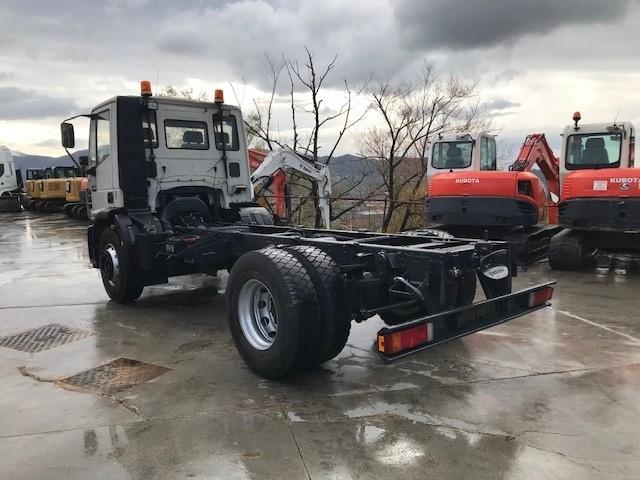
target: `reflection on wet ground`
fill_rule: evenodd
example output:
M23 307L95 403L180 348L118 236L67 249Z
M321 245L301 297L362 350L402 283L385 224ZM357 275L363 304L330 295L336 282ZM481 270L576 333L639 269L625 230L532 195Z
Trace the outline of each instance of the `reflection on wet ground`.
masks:
M127 307L109 302L101 287L98 271L89 267L84 238L86 225L62 216L25 213L0 215L0 338L47 325L61 325L92 334L34 353L0 346L0 459L0 478L94 479L235 478L568 478L640 478L640 322L639 277L600 277L589 272L552 274L543 263L516 278L520 287L554 277L558 283L554 307L387 366L372 351L372 340L381 324L378 319L354 326L348 345L337 359L311 371L280 382L263 381L247 370L236 352L226 327L223 295L225 275L177 277L168 284L147 289L141 300ZM97 394L65 388L59 381L123 357L160 367L162 373L148 381Z

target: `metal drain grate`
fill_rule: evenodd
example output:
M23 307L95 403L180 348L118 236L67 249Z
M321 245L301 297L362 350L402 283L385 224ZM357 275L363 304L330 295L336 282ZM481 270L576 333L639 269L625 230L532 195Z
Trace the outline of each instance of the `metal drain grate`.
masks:
M5 337L0 337L0 346L31 353L35 353L75 341L91 336L96 334L91 332L75 329L64 325L56 324L52 324L29 330Z
M61 380L56 383L78 389L87 390L104 394L112 394L126 389L134 385L146 382L163 374L171 370L165 367L125 358L119 358L108 363Z

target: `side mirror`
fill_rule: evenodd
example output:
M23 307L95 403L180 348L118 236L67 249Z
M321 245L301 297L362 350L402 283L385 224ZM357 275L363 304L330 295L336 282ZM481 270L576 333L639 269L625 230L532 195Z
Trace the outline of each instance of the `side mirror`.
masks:
M78 161L80 166L88 166L89 163L87 155L83 155L78 157Z
M74 128L72 124L65 122L61 124L61 138L63 147L67 148L67 149L75 147L75 141Z

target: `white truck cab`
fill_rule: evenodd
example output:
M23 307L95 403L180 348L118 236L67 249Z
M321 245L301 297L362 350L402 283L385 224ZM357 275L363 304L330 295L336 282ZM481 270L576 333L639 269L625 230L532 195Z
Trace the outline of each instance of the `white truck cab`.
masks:
M219 210L228 210L232 205L252 202L252 193L241 111L237 107L224 104L221 91L217 91L216 102L204 102L151 96L150 88L140 96L120 96L112 98L96 106L89 115L82 115L90 118L89 150L86 165L89 182L89 216L93 220L102 213L123 208L129 210L144 209L156 214L175 198L185 196L197 197ZM73 126L65 121L62 128L67 130L67 139L73 140Z
M6 146L0 146L0 195L8 195L16 191L18 187L17 175L11 151Z
M429 152L427 176L430 177L438 173L454 171L493 171L497 170L495 136L484 132L477 132L473 133L466 133L446 135L441 135L433 142Z

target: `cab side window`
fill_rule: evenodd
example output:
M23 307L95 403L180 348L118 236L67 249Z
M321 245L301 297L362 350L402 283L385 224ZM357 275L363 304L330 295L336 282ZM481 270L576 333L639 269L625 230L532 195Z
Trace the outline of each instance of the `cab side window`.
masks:
M157 126L156 113L154 110L148 110L143 113L142 125L143 129L144 141L145 148L157 148L158 146Z
M216 149L221 150L235 151L239 150L238 130L235 116L228 112L220 112L222 113L217 113L213 116L214 126L214 130Z
M495 139L493 138L482 137L481 142L480 169L486 171L494 171L497 169L496 154L496 148Z
M110 112L107 110L96 114L95 118L91 125L90 135L94 138L93 147L89 153L90 159L90 163L95 165L101 163L110 157L111 153L110 132Z

